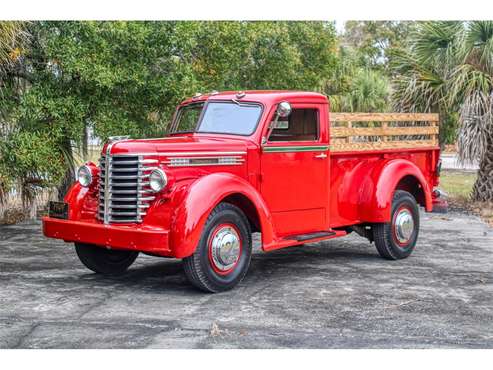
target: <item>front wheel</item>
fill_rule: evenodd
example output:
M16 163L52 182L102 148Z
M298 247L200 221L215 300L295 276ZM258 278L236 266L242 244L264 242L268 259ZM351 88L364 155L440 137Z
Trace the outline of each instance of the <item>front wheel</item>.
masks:
M132 251L108 249L91 244L75 243L76 252L81 262L89 269L97 273L109 275L116 275L123 274L128 268L134 262L138 255L138 252Z
M185 273L189 281L196 287L204 291L214 293L229 290L236 286L245 276L250 263L252 248L251 232L248 220L239 208L229 203L221 203L210 214L205 225L198 245L194 254L183 259Z
M398 190L394 194L391 212L391 222L372 225L373 235L377 250L381 257L391 260L403 259L409 256L415 248L419 232L419 209L415 199L409 192Z

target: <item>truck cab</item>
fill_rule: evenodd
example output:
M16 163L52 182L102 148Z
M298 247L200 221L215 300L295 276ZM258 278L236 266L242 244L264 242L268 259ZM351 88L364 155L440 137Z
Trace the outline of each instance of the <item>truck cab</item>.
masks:
M445 205L434 188L438 185L439 167L438 128L434 124L438 118L433 115L355 116L362 122L372 119L370 127L354 127L348 116L330 114L328 98L319 93L291 91L248 91L199 94L179 105L164 138L150 139L110 138L103 147L99 164L87 163L78 170L78 179L62 201L50 204L50 215L42 220L45 235L75 244L77 255L88 268L98 273L109 274L123 273L133 262L139 253L183 259L185 272L192 284L205 291L216 292L230 289L239 283L247 272L252 252L252 232L261 232L262 250L267 251L329 239L356 232L375 244L383 258L400 259L409 256L415 248L419 231L419 205L428 212ZM432 125L403 126L399 122L430 121ZM389 127L388 120L398 123ZM380 134L384 139L374 140Z

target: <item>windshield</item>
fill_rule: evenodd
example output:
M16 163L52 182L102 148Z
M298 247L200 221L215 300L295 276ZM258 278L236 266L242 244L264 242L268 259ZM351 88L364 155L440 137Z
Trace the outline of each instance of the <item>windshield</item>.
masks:
M210 102L206 106L199 123L198 121L202 111L203 103L185 106L180 109L174 131L192 131L206 133L212 133L242 135L249 135L253 133L256 127L262 113L262 109L260 105L251 103L223 102Z

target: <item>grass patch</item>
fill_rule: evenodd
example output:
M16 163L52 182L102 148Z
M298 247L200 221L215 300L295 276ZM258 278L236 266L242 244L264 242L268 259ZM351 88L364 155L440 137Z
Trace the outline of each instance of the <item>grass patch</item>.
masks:
M467 200L471 194L474 183L477 177L476 172L468 171L458 171L442 170L440 178L440 183L439 188L446 192L450 198L455 198L465 200Z
M450 210L456 210L476 215L480 217L491 226L493 226L493 203L483 202L475 202L470 199L470 197L474 183L476 180L477 176L476 172L468 171L461 171L445 170L441 172L439 188L447 193Z

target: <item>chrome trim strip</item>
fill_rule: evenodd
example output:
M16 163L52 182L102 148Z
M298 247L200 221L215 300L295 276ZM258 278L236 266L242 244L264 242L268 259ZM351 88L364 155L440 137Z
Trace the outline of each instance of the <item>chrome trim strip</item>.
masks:
M240 165L243 163L217 163L215 164L186 164L174 165L170 165L170 167L193 167L210 166L215 166L234 165Z
M329 146L327 145L304 145L302 146L264 146L263 148L263 152L266 153L281 153L302 152L312 152L316 151L316 152L329 150Z
M182 167L205 166L212 166L235 165L240 165L244 163L245 159L240 156L218 157L174 157L169 160L162 162L169 165L167 166L171 167ZM206 163L208 162L200 163L193 163L194 160L214 160L217 162Z

